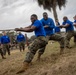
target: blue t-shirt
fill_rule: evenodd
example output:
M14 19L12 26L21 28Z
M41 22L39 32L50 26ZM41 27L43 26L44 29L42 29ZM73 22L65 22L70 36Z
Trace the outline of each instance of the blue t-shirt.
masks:
M23 34L19 34L18 36L17 34L17 42L21 42L24 41L25 43L25 36Z
M56 33L60 32L60 28L57 26L55 26L55 33Z
M39 20L36 20L32 25L36 27L35 32L34 30L35 34L36 37L41 36L46 36L44 28L42 24Z
M74 20L74 23L76 23L76 20Z
M73 24L71 21L67 20L61 24L65 25L68 24L70 25L66 28L66 32L71 31L75 30L74 29Z
M53 30L55 27L54 21L50 18L49 17L46 21L43 17L43 19L41 19L41 21L43 25L44 26L48 25L49 27L48 28L44 28L46 33L46 35L50 35L54 34L54 30Z
M10 43L10 39L7 35L3 35L1 38L1 44L6 44Z
M59 27L57 26L55 26L55 33L57 33L61 31ZM59 21L58 24L59 25L60 25Z
M0 38L0 45L1 43L1 36Z

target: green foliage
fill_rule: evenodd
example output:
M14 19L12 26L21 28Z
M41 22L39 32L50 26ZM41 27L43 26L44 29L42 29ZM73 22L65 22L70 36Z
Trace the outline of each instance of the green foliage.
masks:
M61 11L61 7L63 6L64 8L67 2L67 0L37 0L37 1L39 5L39 6L43 6L44 9L49 9L47 10L51 11L51 8L58 6Z

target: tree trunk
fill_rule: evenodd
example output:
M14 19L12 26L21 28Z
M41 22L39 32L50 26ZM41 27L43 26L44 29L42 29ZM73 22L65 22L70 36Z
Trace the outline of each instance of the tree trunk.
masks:
M56 7L54 7L52 8L55 21L55 23L57 19L58 21L58 15L57 14Z

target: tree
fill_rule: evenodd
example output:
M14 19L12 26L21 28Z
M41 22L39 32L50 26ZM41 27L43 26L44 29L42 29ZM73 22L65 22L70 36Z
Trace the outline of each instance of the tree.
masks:
M56 9L57 7L58 6L61 11L61 9L63 6L64 8L67 2L67 0L37 0L37 1L39 5L39 6L43 6L44 9L48 9L50 12L52 8L53 12L54 15L55 21L58 20L58 17Z

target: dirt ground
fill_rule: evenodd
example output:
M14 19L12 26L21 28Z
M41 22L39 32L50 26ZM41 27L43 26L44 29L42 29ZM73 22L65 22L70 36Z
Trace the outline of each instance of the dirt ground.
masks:
M33 59L32 63L27 71L21 74L18 75L76 75L76 46L74 46L73 42L72 44L73 48L71 49L65 49L64 53L65 52L63 55L59 55L59 44L56 42L52 44L51 45L50 41L46 48L45 52L41 58L41 61L40 62L36 61L37 57L37 53L35 56L34 61ZM11 55L9 56L7 55L6 57L8 58L4 60L0 58L0 75L17 75L16 72L21 69L24 58L25 60L25 55L28 50L28 48L26 48L25 52L20 52L19 50L15 50L11 51Z

